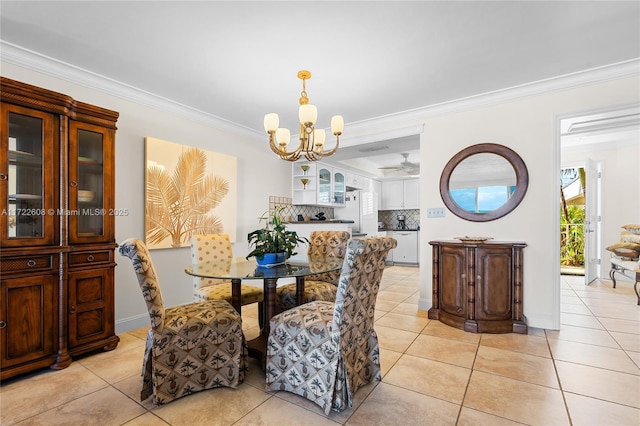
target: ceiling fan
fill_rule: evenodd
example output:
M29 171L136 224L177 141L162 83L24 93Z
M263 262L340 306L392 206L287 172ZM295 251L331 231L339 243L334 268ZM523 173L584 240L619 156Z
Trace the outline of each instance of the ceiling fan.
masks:
M420 167L419 163L415 163L408 161L409 153L401 153L403 160L398 166L393 166L381 167L378 169L384 170L399 171L403 171L410 175L415 175L420 173Z

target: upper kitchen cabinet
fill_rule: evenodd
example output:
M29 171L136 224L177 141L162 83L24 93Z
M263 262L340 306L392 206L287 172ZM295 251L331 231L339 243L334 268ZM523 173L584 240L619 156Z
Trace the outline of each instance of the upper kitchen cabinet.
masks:
M419 196L419 179L405 179L403 180L390 180L382 182L382 203L381 210L420 209Z
M113 350L119 342L114 325L114 250L116 246L114 235L114 219L117 214L114 204L114 152L117 112L80 102L66 95L5 78L0 76L0 212L0 348L0 380L48 366L57 369L68 367L73 356L95 350Z
M350 172L346 172L345 175L346 182L346 186L348 190L360 190L372 192L378 192L373 187L373 180L369 178Z
M344 171L327 165L322 163L313 162L293 163L293 181L292 183L293 193L292 197L294 205L319 205L337 207L343 207L345 204L346 180Z
M368 192L374 192L380 194L381 192L380 181L367 177L350 172L346 172L346 184L347 190L360 190ZM380 200L380 197L377 198Z
M332 169L333 183L333 188L331 200L331 204L338 207L345 205L346 185L345 179L345 175L344 171L337 169Z
M359 190L363 189L364 181L364 179L354 173L346 172L345 175L345 181L346 187L350 190Z

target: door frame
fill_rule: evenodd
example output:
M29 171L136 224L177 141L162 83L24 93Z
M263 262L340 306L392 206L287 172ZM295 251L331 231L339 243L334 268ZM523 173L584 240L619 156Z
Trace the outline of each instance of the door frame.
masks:
M585 248L585 286L601 277L602 253L602 195L601 191L602 183L602 162L594 160L589 157L585 159L585 178L586 182L585 195L585 221L584 226Z
M623 117L625 111L636 110L640 107L638 103L616 105L612 107L581 111L554 116L554 136L555 152L554 183L553 192L555 195L555 200L560 200L560 172L562 165L562 129L561 122L567 119L576 118L598 114L607 114L620 113ZM561 293L560 256L560 208L554 208L554 230L557 240L553 249L555 257L558 261L554 263L554 289L552 303L552 321L554 329L560 329L560 309ZM601 210L601 216L600 227L602 228L604 220L605 214L604 210ZM601 194L600 203L605 195ZM602 170L605 165L601 165Z

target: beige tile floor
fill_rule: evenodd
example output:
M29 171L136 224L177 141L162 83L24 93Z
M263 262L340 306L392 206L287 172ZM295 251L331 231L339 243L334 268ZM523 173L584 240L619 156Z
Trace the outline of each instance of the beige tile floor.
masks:
M582 277L562 276L562 325L559 331L531 329L528 335L478 335L451 328L417 313L419 269L393 266L385 271L377 304L376 327L380 339L383 379L356 392L353 408L325 417L318 407L295 395L283 392L266 392L263 388L263 374L253 359L247 381L237 389L220 388L197 393L156 408L149 401L139 402L141 360L146 330L136 330L121 335L121 342L115 351L82 357L62 371L45 370L4 382L0 388L0 424L5 425L275 425L491 425L640 425L640 311L630 282L619 282L617 290L611 289L611 281L598 281L584 287ZM257 334L257 310L249 308L243 311L245 333L249 339Z

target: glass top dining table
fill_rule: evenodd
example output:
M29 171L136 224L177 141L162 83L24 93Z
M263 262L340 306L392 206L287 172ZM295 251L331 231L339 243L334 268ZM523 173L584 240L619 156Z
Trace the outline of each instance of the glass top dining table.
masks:
M289 262L268 267L259 267L254 260L247 260L243 258L218 260L211 260L190 265L184 270L188 274L197 277L219 279L231 281L232 285L232 305L241 314L241 280L263 280L264 296L263 325L259 337L248 342L250 356L257 358L264 364L264 358L269 330L269 321L276 313L276 290L278 278L296 278L296 301L298 305L304 303L304 280L306 276L338 270L342 269L343 259L332 257L308 257L306 261Z
M231 260L207 261L191 265L185 269L185 272L190 275L206 278L227 279L225 280L238 279L266 279L291 278L304 277L310 275L338 270L342 267L343 259L332 257L308 257L306 262L287 262L280 264L266 267L258 266L255 261L250 261L243 258L239 258Z

